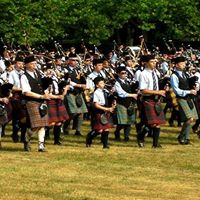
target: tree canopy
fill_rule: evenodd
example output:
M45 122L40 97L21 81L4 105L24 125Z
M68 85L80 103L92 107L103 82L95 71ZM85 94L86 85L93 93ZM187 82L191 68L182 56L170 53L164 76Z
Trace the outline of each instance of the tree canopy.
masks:
M159 41L164 36L172 39L184 41L199 41L200 21L200 14L199 10L200 6L199 2L195 0L176 0L172 1L168 0L162 0L158 1L152 0L134 0L136 1L128 0L43 0L1 0L0 5L0 13L1 19L0 24L1 28L0 33L7 41L14 41L19 44L26 44L35 45L35 44L47 42L55 38L56 39L78 42L82 39L89 43L99 45L103 41L107 40L112 37L117 30L123 29L125 24L128 24L129 30L139 29L148 35L151 32L153 32L152 39ZM129 36L127 31L127 38L135 37L133 35ZM134 31L129 33L134 33Z

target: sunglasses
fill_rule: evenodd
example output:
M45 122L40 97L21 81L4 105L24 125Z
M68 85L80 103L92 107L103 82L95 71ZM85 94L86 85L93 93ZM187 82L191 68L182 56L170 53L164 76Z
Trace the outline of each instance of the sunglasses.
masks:
M128 73L127 72L122 72L119 74L123 75Z

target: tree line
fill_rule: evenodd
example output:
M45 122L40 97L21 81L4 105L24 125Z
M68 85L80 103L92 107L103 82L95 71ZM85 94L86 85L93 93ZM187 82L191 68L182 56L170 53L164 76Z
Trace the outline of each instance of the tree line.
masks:
M165 37L175 40L186 41L199 41L200 23L200 2L195 0L161 0L157 1L153 0L82 0L1 0L0 5L0 34L7 42L28 45L35 45L41 43L46 43L58 39L67 42L75 43L83 39L90 44L100 45L104 41L114 37L120 43L125 34L126 44L133 45L135 35L139 32L145 35L146 38L158 41L162 38ZM122 29L124 34L119 34Z

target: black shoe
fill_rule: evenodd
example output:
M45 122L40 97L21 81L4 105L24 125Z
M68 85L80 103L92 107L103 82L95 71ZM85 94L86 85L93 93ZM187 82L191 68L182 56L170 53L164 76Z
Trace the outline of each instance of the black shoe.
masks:
M116 131L114 132L115 138L116 141L121 141L120 134L120 133Z
M75 134L77 136L81 136L83 135L79 132L81 131L76 131Z
M38 152L45 152L45 147L43 142L40 142L38 146Z
M11 135L13 142L15 143L19 142L19 136L17 135Z
M199 138L200 138L200 131L199 131L196 133Z
M185 144L184 138L183 140L180 135L179 135L177 139L178 141L181 145Z
M163 147L159 144L155 145L153 145L152 148L161 148Z
M174 124L172 120L169 120L168 122L170 127L174 127Z
M89 148L91 147L91 144L86 144L86 147Z
M59 140L58 142L54 142L54 145L62 145L62 144Z
M86 138L86 147L91 147L92 142L91 141L89 133Z
M30 152L31 150L31 145L29 140L29 142L25 141L24 144L24 151Z
M124 140L126 142L130 141L129 140L129 137L125 137Z
M38 152L46 152L46 150L44 149L38 149Z
M138 145L140 148L144 148L144 142L140 141L138 141Z
M120 137L115 137L115 141L119 141L117 142L121 141L121 138Z
M109 149L110 148L109 145L105 145L107 146L103 146L103 149Z
M178 123L178 127L182 127L182 124L180 123Z
M63 130L64 135L69 135L69 131L67 130Z
M196 126L192 126L193 133L197 133L198 129Z
M191 143L189 139L188 139L186 139L184 143L186 145L192 144Z

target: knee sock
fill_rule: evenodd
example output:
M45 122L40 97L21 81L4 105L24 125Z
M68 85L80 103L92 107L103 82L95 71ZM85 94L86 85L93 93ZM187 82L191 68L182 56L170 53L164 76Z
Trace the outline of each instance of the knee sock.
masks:
M186 124L184 127L183 134L183 138L184 140L188 140L190 135L191 128L191 124Z
M94 130L92 130L87 134L86 139L86 143L87 145L91 145L92 144L92 140L98 135L100 134Z
M153 146L157 146L159 143L159 142L160 128L158 128L154 127L153 129L152 127L153 133Z
M120 138L120 132L123 127L123 125L117 125L116 129L114 133L115 134L115 138L118 139Z
M109 131L106 131L102 132L102 138L103 148L109 147L108 146L108 137Z
M131 128L131 126L129 125L125 125L124 128L124 135L125 139L128 139L129 137L130 132Z
M44 143L45 133L45 128L40 128L38 131L38 139L39 143Z
M53 130L54 138L54 143L58 143L60 139L61 127L62 126L57 126L55 125Z

